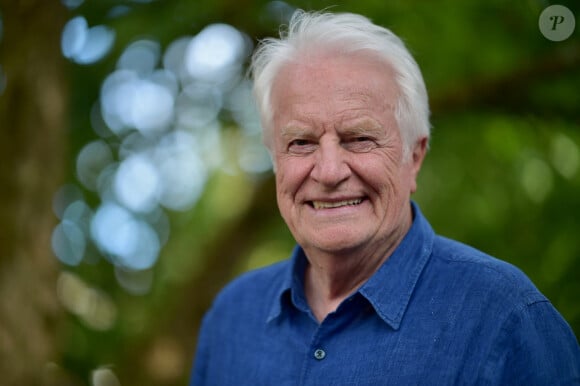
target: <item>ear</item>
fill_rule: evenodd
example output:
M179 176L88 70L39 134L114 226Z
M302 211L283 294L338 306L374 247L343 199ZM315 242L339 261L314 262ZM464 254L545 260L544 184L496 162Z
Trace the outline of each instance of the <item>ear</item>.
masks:
M414 194L417 189L417 185L416 181L428 148L428 137L422 137L415 142L409 162L410 162L410 169L411 187L410 192Z

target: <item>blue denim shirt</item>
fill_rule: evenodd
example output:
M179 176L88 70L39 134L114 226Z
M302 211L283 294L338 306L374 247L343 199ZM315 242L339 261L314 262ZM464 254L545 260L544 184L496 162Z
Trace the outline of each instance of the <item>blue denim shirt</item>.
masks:
M462 244L436 235L415 204L413 226L398 248L371 278L321 323L317 322L308 306L304 292L303 273L308 262L301 248L297 246L290 260L245 274L227 286L219 295L205 317L201 328L191 382L195 386L216 385L463 385L580 385L580 347L568 324L522 272L515 267Z

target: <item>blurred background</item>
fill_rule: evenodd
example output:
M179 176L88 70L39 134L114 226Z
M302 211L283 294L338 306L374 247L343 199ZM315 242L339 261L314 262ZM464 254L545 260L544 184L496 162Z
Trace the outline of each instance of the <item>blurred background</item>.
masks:
M562 42L549 40L538 30L540 13L551 3L538 0L404 1L344 0L338 5L331 1L199 0L0 0L0 372L2 385L185 385L189 376L199 322L218 290L240 272L286 258L294 244L277 211L270 160L260 140L260 127L245 74L249 57L258 39L274 35L296 8L358 12L393 30L403 38L421 66L431 97L433 137L415 198L439 234L455 238L515 264L528 274L580 336L580 27ZM576 1L559 1L578 16L580 8Z

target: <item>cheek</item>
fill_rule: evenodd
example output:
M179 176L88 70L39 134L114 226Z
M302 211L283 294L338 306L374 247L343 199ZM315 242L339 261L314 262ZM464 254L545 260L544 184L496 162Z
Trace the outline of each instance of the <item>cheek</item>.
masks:
M408 173L404 166L397 162L397 158L387 157L379 157L381 158L368 159L364 162L359 163L358 167L359 175L374 194L375 202L379 204L384 210L404 199L406 195L410 193L411 188L409 185Z
M377 191L384 192L385 190L392 191L396 187L398 191L398 186L400 183L401 171L401 167L395 158L381 154L361 160L356 167L359 172L372 187L373 185Z
M296 181L295 171L290 167L280 166L276 173L276 193L278 206L281 213L284 218L288 216L294 203L296 200L298 185Z
M276 184L278 189L281 194L295 194L307 177L309 173L308 165L306 160L299 158L291 158L279 157L276 161L277 165L276 174Z
M292 200L292 196L289 192L287 178L283 170L278 169L275 176L276 182L276 197L278 208L282 217L286 220L290 210Z
M279 158L276 162L277 165L275 177L276 177L276 186L280 192L288 190L289 186L292 180L292 167L287 162L281 161Z

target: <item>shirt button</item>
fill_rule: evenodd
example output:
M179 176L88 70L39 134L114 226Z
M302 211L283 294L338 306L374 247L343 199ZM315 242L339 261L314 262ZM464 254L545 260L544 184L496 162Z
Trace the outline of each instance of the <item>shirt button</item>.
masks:
M315 359L320 360L324 359L326 355L326 352L324 350L320 349L316 349L314 352L314 355Z

